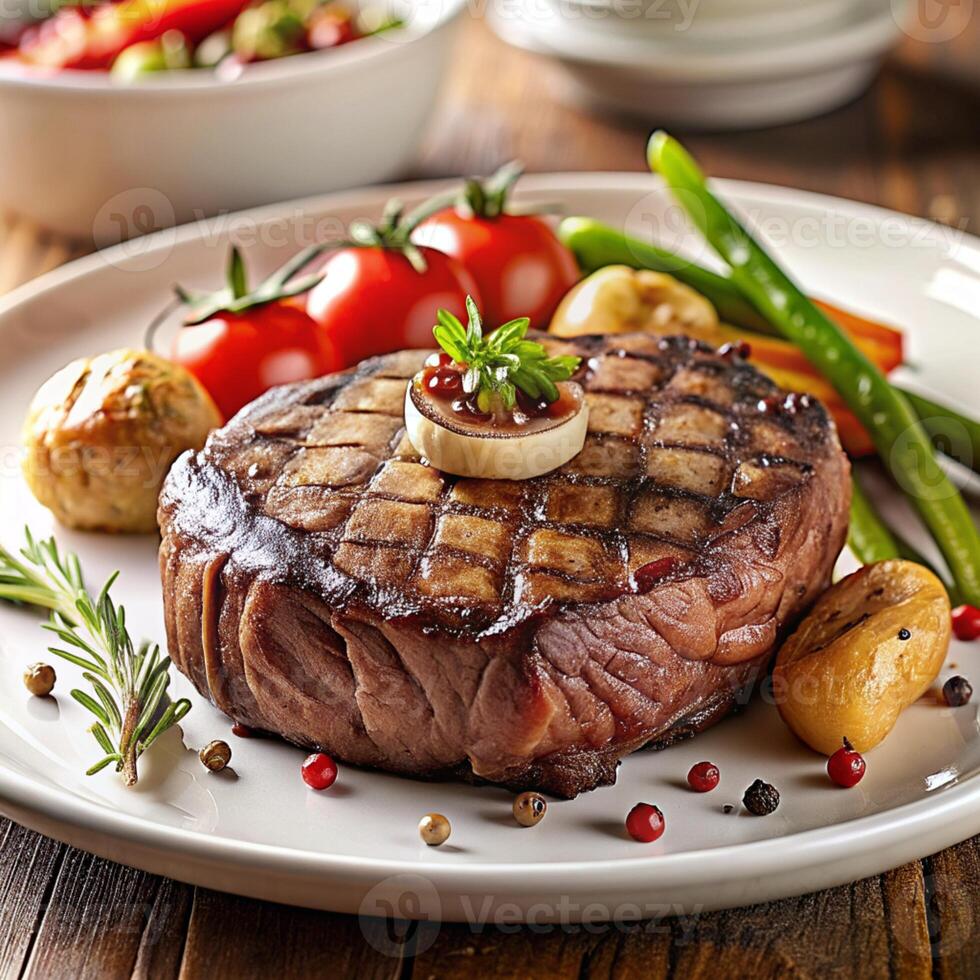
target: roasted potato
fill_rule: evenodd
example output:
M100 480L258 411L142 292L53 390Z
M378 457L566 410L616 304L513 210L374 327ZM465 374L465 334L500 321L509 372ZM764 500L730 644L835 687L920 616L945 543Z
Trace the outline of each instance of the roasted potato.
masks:
M124 349L72 362L42 385L32 403L22 432L26 450L23 466L25 477L36 498L67 526L80 529L119 532L151 532L156 529L157 499L161 483L174 459L186 449L201 447L209 431L221 423L217 407L197 380L184 369L149 352Z
M607 266L593 273L570 290L563 299L553 317L549 329L551 333L567 337L594 333L611 334L615 333L646 332L664 335L686 334L716 345L722 342L717 332L718 320L715 309L707 299L671 276L648 270L635 270L625 266Z
M819 752L832 755L846 737L858 751L865 752L881 742L893 728L901 712L927 692L943 664L951 634L950 603L944 586L929 569L909 561L887 560L865 566L828 589L779 652L773 674L774 695L783 720L802 741Z

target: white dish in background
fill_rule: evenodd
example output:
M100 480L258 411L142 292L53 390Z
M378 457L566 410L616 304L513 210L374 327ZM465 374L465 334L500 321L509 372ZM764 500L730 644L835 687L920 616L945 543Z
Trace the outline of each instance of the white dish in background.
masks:
M298 55L247 67L238 78L226 79L209 71L170 72L132 84L120 84L104 72L66 72L48 75L8 66L0 70L0 210L16 211L57 232L105 244L171 225L278 200L392 179L407 166L424 131L449 55L453 26L465 0L414 0L401 4L407 24L402 30L360 40L333 50Z
M336 788L317 795L299 779L302 751L273 740L240 740L229 735L229 722L175 676L174 695L190 694L195 706L182 724L186 747L172 731L145 758L140 786L127 792L109 770L89 779L81 773L99 752L84 730L88 716L67 696L78 672L58 661L57 702L30 699L19 678L26 664L42 657L46 641L34 611L4 607L0 609L0 811L29 826L115 860L218 889L345 912L394 910L453 921L519 914L571 921L587 916L650 914L747 904L837 885L924 856L980 831L980 736L976 703L954 711L923 700L903 714L894 733L868 756L868 774L858 787L844 792L828 782L823 760L796 741L764 700L691 741L624 760L617 784L551 807L542 826L519 829L510 818L511 794L499 789L421 782L343 767ZM980 414L974 366L978 318L972 299L980 282L980 241L946 228L861 205L775 187L718 181L720 193L782 242L777 254L811 291L862 313L904 325L917 386ZM225 265L227 225L182 228L81 260L35 281L0 301L0 334L6 355L0 367L0 445L16 446L21 417L36 386L69 358L138 341L144 324L167 302L173 281L204 287L217 281ZM136 635L163 637L162 612L154 539L80 534L57 528L20 480L15 452L7 452L0 488L0 541L18 543L24 523L80 553L90 584L120 568L116 591ZM694 238L678 237L677 212L659 181L642 173L527 176L519 197L563 204L570 213L590 214L642 236L662 227L690 251ZM234 222L239 229L268 229L248 251L256 274L278 264L315 223L377 215L390 193L411 204L445 184L374 189L263 209ZM639 799L660 804L668 830L655 845L634 844L622 831L623 816ZM781 807L766 819L749 816L738 805L744 789L760 776L782 791ZM416 821L430 809L449 815L454 831L447 847L428 850L417 838ZM232 743L234 774L208 775L192 750L217 737ZM701 796L684 788L686 770L701 758L717 762L723 775L718 790ZM980 679L980 645L954 643L945 672ZM878 486L874 496L915 544L924 542L899 495Z
M856 97L870 83L883 57L902 34L890 0L854 0L840 16L818 28L792 30L770 36L766 18L745 19L739 29L703 39L695 28L685 32L668 32L656 37L629 30L628 22L605 18L606 30L596 33L588 20L567 17L554 8L543 9L533 0L517 0L516 4L497 10L491 7L490 22L499 37L514 46L553 58L562 67L572 99L590 107L633 115L651 124L691 128L732 129L782 124L826 112Z
M729 43L742 38L768 44L771 37L793 31L812 30L843 20L855 0L641 0L546 0L526 7L523 17L554 29L556 17L562 19L568 29L593 35L597 32L616 37L664 41L673 40L688 44L697 44L705 41ZM504 17L504 8L500 8L499 17Z

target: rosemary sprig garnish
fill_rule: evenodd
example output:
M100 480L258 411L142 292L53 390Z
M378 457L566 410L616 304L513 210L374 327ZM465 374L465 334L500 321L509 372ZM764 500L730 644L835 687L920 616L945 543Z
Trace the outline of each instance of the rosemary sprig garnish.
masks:
M82 668L93 694L75 688L70 695L97 718L89 730L106 755L86 771L90 776L113 763L128 787L137 784L137 760L161 734L181 720L192 707L188 699L181 699L158 711L169 682L170 658L161 655L158 645L144 641L136 650L126 627L125 609L115 604L109 594L119 572L109 577L95 600L86 589L79 560L74 553L61 554L53 538L37 542L26 528L26 544L18 558L0 546L0 599L50 609L51 620L43 626L58 637L64 646L51 646L48 651Z
M549 357L543 345L525 339L529 324L529 318L515 319L499 327L488 336L484 336L481 316L472 298L467 296L468 325L464 328L460 320L444 308L438 312L438 324L432 331L441 348L457 363L466 368L463 378L463 389L468 394L475 394L481 411L489 411L496 396L506 409L513 409L518 388L532 398L554 402L560 396L555 383L567 380L575 373L581 361L579 357L569 355Z

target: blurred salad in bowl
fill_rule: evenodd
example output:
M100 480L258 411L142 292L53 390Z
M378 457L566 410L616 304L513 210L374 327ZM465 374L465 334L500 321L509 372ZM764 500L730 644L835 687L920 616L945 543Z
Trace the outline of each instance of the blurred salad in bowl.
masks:
M403 21L380 6L353 6L334 0L108 0L47 0L5 14L0 31L0 56L9 64L47 72L73 70L109 72L113 78L129 82L170 70L210 69L233 75L250 63L338 47L371 35L397 29Z

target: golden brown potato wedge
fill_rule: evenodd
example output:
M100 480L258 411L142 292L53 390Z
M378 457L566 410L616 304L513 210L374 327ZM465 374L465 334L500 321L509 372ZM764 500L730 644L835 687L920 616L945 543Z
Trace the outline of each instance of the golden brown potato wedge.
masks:
M892 730L901 712L925 693L939 672L948 648L951 630L950 603L944 586L929 569L909 561L889 560L866 566L828 589L779 652L773 674L774 694L783 720L803 742L828 756L840 747L845 736L861 752L874 748Z

